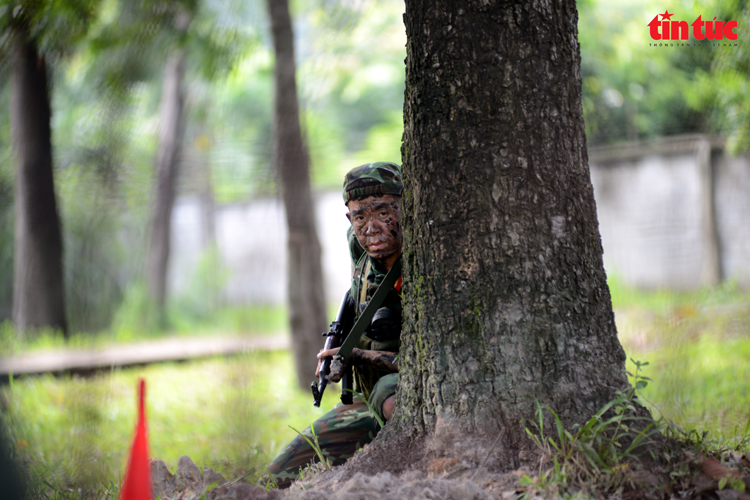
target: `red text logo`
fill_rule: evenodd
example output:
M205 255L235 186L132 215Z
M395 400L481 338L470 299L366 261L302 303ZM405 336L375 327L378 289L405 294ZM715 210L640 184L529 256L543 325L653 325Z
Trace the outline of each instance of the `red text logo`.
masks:
M693 35L696 40L720 40L724 39L733 40L737 40L737 35L733 32L737 25L737 21L728 21L716 20L716 17L709 21L703 21L701 15L690 25L685 21L670 20L673 15L666 10L664 14L657 14L648 25L650 29L650 35L653 40L688 40L691 26Z

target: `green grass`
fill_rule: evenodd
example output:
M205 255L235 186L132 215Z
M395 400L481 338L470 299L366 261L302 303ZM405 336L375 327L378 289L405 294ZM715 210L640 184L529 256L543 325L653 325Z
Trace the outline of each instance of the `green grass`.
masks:
M272 352L178 364L165 364L136 369L118 370L89 379L75 378L31 377L17 380L0 391L0 404L17 452L38 478L44 478L61 499L71 491L72 498L105 498L121 477L135 421L135 389L138 376L147 379L147 406L151 455L165 460L172 471L181 455L188 455L200 466L212 467L232 479L250 471L253 478L295 433L288 425L301 430L335 403L337 390L328 390L320 409L313 407L310 393L296 388L290 353ZM727 443L743 431L750 415L750 294L731 283L718 288L679 293L634 291L611 279L610 283L620 339L629 358L651 362L642 373L654 380L642 392L654 410L684 429L708 430L713 438ZM179 317L168 334L267 333L286 330L286 312L280 308L254 308L250 309L227 309L209 319ZM154 338L166 333L122 327L138 323L132 319L93 340L76 336L67 345L90 346L94 344ZM18 342L23 350L64 346L49 333L49 338ZM0 326L0 338L12 344L12 328Z
M665 291L641 292L627 289L616 282L611 287L619 336L628 357L650 362L646 374L654 380L643 392L643 396L649 401L656 416L663 416L682 428L708 431L715 436L728 438L742 431L750 418L750 309L750 292L741 290L735 283L730 282L714 289L702 289L690 292L670 293Z
M311 393L296 388L291 355L285 352L270 352L189 363L156 365L139 369L119 370L93 378L74 378L32 377L17 380L1 391L6 408L4 412L17 453L31 468L33 476L44 479L58 491L82 488L81 498L86 498L85 492L101 491L102 485L118 482L123 471L136 417L136 381L141 376L147 381L147 413L151 456L163 459L174 473L179 456L189 455L197 465L211 467L231 479L250 472L250 478L256 477L270 460L295 434L288 426L302 429L321 415L336 402L337 392L329 388L320 409L313 406Z

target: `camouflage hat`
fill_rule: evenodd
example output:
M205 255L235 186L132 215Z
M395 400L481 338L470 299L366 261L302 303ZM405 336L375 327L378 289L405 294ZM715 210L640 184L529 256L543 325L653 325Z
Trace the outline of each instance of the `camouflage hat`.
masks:
M345 203L355 199L376 194L389 194L400 195L403 188L401 171L401 167L395 163L387 162L374 162L354 168L346 174L343 186L343 196Z

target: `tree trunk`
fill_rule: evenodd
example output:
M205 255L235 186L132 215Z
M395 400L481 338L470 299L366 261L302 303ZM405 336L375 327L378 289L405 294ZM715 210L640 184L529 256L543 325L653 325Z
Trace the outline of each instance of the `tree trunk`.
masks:
M313 377L317 361L315 355L322 346L322 332L327 330L323 279L320 259L321 251L315 227L314 208L311 195L308 157L301 133L295 75L294 42L291 19L287 0L267 0L276 58L274 73L275 99L273 134L273 153L274 163L280 178L288 228L288 298L291 332L298 382L301 387L308 387Z
M67 337L67 324L65 310L62 259L63 246L54 188L50 119L49 86L44 58L39 55L35 42L28 40L25 33L18 33L13 42L12 57L11 124L17 167L15 197L15 227L13 321L19 332L45 327L60 329Z
M157 162L157 187L148 258L148 288L150 296L155 300L160 318L164 320L164 309L166 301L167 275L170 250L171 215L174 202L178 167L178 158L182 133L184 64L185 52L181 49L168 61L165 68L161 101L159 140Z
M407 57L404 146L404 222L405 272L401 375L396 416L389 429L431 434L451 426L476 436L501 434L498 450L512 451L527 446L524 428L534 416L535 400L556 410L566 424L586 420L625 386L624 352L619 344L602 259L602 250L589 172L581 100L580 52L577 40L576 1L500 2L406 0Z

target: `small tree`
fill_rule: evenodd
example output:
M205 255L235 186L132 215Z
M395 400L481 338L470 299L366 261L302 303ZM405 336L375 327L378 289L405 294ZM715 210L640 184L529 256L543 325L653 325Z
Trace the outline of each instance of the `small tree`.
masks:
M171 219L177 181L179 156L183 132L184 101L185 49L179 45L171 53L164 68L160 115L159 142L156 163L156 192L152 219L151 234L147 266L148 288L150 296L155 300L160 317L163 321L166 298L167 277L170 249ZM178 4L174 4L177 8L173 19L179 40L183 38L191 21L191 15Z
M301 133L295 75L294 38L287 0L267 0L276 59L274 73L275 94L273 128L273 161L280 180L288 227L288 282L287 291L294 356L299 386L308 387L316 365L315 353L321 345L321 334L326 328L326 317L322 270L320 261L321 250L315 226L314 209L310 187L309 158Z

